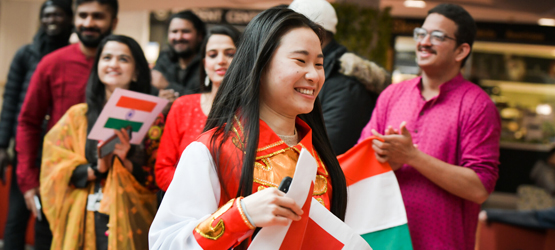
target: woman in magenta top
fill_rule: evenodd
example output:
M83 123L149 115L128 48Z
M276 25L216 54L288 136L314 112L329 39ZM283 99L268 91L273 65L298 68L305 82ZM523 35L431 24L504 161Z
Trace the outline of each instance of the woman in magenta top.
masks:
M155 168L155 175L156 181L161 190L166 191L172 180L177 164L184 149L201 134L205 125L207 117L212 105L215 95L234 56L239 38L240 32L231 26L215 26L210 30L201 47L201 55L203 63L200 69L201 91L205 93L187 95L180 97L174 102L168 115L160 143Z

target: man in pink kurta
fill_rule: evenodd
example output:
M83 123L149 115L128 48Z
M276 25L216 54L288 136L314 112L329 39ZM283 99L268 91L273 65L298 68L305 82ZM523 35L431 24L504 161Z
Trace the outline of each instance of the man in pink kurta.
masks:
M500 125L500 120L497 109L487 94L474 84L465 80L459 71L470 52L475 32L474 21L466 11L459 6L450 4L443 4L431 9L422 27L415 29L415 39L417 43L417 61L422 70L422 76L388 87L380 96L370 122L363 130L360 140L376 134L385 141L374 140L373 147L380 161L390 163L397 176L406 208L408 223L414 249L474 249L476 228L480 203L484 202L493 190L498 176Z

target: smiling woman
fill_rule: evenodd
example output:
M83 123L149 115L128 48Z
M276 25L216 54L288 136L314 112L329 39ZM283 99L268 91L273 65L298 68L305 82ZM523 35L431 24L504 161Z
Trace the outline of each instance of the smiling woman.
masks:
M117 87L143 93L150 93L150 70L141 48L134 39L124 36L110 35L100 42L97 55L87 84L86 103L72 106L51 130L45 136L42 162L40 191L45 215L50 223L53 236L52 249L146 249L146 238L140 236L147 231L156 209L156 199L151 169L146 164L146 154L143 145L130 145L129 136L124 129L114 131L121 142L116 144L113 152L102 158L98 157L98 141L87 139L87 133L91 130L106 102Z
M201 80L197 83L203 93L186 95L178 98L173 104L167 117L158 152L155 167L155 175L157 184L161 190L166 191L173 177L176 170L176 166L184 149L200 135L204 127L215 96L218 90L236 51L236 46L239 42L240 32L231 26L216 26L211 28L206 38L201 47L201 53L202 61L199 74Z
M325 78L323 66L323 56L319 39L315 32L309 28L299 28L288 31L281 39L280 44L269 64L268 68L263 74L261 78L260 95L261 100L260 111L260 117L264 121L279 135L293 135L295 125L294 121L299 114L305 114L310 113L313 109L315 100L324 83ZM287 122L287 126L280 126L283 122Z
M313 197L340 219L344 218L347 198L345 178L332 150L324 127L320 104L317 96L324 82L323 58L321 47L321 27L301 15L287 8L275 7L260 13L246 27L244 36L216 94L203 134L188 146L182 154L173 178L149 232L150 249L246 249L250 242L255 228L286 224L300 219L303 212L294 200L275 188L285 176L293 176L300 152L303 148L308 150L318 162L317 178L315 183Z

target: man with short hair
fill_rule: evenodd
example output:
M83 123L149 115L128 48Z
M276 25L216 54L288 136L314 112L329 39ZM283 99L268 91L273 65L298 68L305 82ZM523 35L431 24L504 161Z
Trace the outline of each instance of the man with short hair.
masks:
M168 33L168 49L161 52L152 71L153 86L161 90L160 96L164 97L164 92L178 93L182 95L196 93L200 92L199 69L201 61L198 54L202 42L206 34L205 25L200 18L191 11L188 10L179 12L171 16L169 20Z
M390 82L390 76L385 70L374 63L349 52L347 48L337 42L334 37L338 20L335 10L331 4L325 0L295 0L290 4L289 8L305 16L325 29L325 34L322 43L324 58L325 82L319 94L325 126L333 149L337 155L344 153L356 144L362 130L369 120L375 105L378 95Z
M440 4L429 11L422 27L414 29L417 62L422 70L422 76L397 84L389 86L380 96L370 122L363 131L360 140L375 135L384 141L373 140L373 148L379 161L388 162L397 176L407 213L408 223L414 249L474 249L476 229L480 204L484 202L493 190L498 176L499 142L501 129L498 111L488 95L479 87L463 78L460 71L470 53L476 32L475 22L468 12L458 5L448 4Z
M4 181L4 170L10 163L8 149L11 140L16 136L17 118L23 102L32 76L41 58L53 51L68 45L70 36L72 32L72 24L73 12L70 0L47 0L42 4L39 18L40 22L40 27L34 38L32 43L21 47L16 53L11 64L4 92L2 110L0 114L0 174ZM4 250L23 250L25 246L25 237L30 214L26 207L24 197L18 186L16 172L18 162L15 158L11 163L12 167L12 174L8 207L8 214L5 229L4 239L10 239L4 241ZM35 160L40 165L40 160L38 156Z
M17 175L20 188L24 195L27 208L35 214L40 216L43 220L37 220L36 227L36 238L48 231L50 237L47 244L45 239L35 244L49 250L51 239L48 223L42 211L37 211L34 200L35 196L39 196L39 181L40 167L36 163L42 143L43 130L42 125L46 116L48 120L47 131L61 118L70 107L76 104L85 102L85 89L96 53L97 47L102 39L110 34L117 26L118 0L77 0L74 21L75 29L79 38L79 43L67 46L49 54L42 59L31 79L28 90L19 115L16 138L16 146L18 166Z

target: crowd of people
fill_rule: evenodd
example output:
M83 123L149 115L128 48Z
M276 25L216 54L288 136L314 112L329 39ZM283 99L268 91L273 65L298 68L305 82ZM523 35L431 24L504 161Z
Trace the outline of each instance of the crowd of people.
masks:
M378 161L389 164L397 177L406 210L413 249L474 249L479 207L493 190L498 174L500 119L494 104L485 92L462 77L460 71L471 52L477 26L468 12L458 5L442 4L430 10L422 26L414 30L417 60L422 72L420 77L390 86L390 75L380 66L349 51L334 39L338 19L332 5L324 0L295 0L288 6L278 6L263 11L248 24L243 33L228 25L216 25L207 30L202 20L189 10L173 14L168 21L168 48L162 51L154 67L150 69L139 43L130 37L112 34L118 23L118 0L76 0L73 10L71 0L46 0L40 11L41 26L32 44L22 47L14 57L6 85L0 121L0 167L14 166L4 249L23 249L27 222L31 212L36 216L34 249L246 249L259 228L288 224L301 218L304 210L277 188L283 176L293 176L301 149L307 149L319 164L313 197L339 219L344 220L348 197L346 180L337 157L368 137L375 136L372 147ZM132 145L126 129L114 130L119 140L113 152L103 157L98 156L98 141L87 138L102 109L116 88L154 95L170 100L140 145ZM11 138L15 140L15 154L12 160L7 152ZM77 33L78 43L68 44L71 31Z

